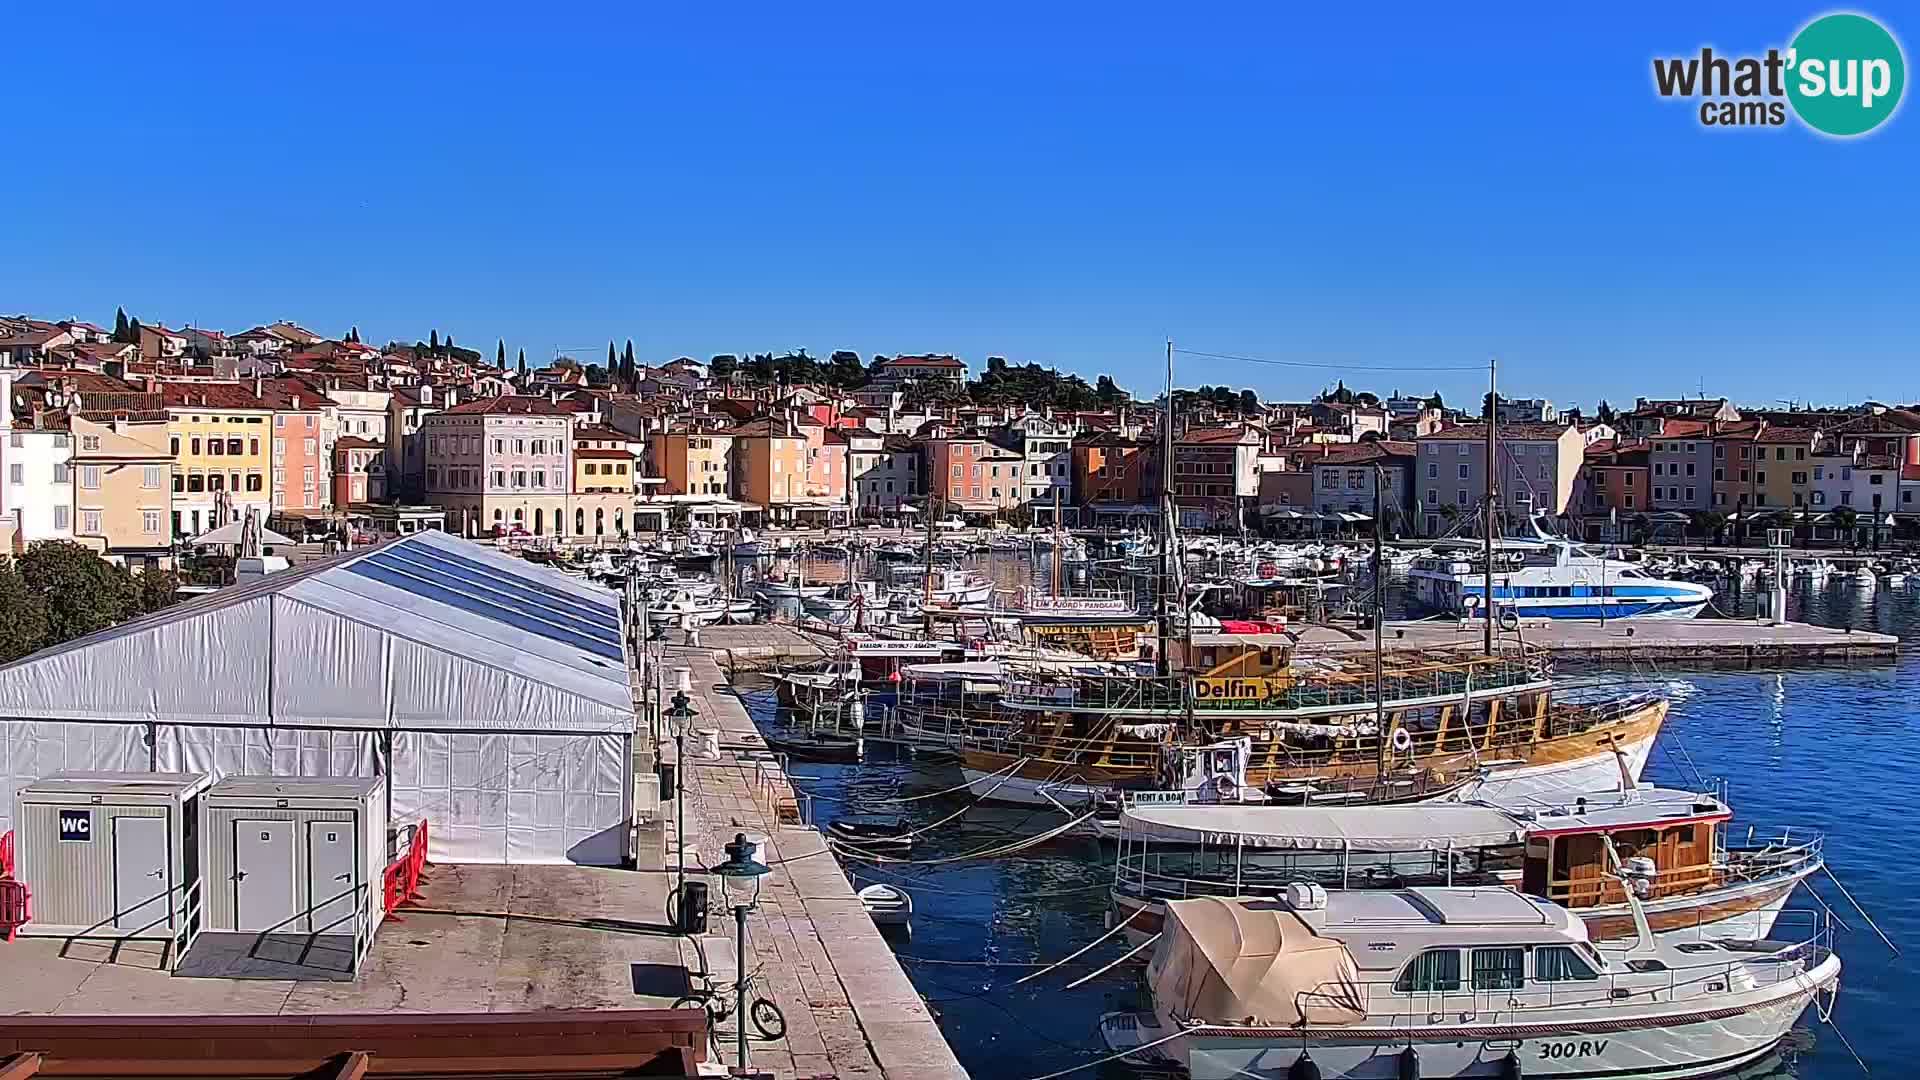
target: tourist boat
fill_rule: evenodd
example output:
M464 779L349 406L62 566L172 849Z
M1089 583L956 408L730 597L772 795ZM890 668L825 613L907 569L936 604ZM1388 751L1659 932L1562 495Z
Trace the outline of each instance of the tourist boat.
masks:
M1617 783L1622 766L1637 781L1668 710L1665 699L1640 695L1581 705L1555 700L1551 678L1538 657L1448 650L1393 650L1383 654L1384 692L1376 702L1372 655L1354 652L1302 653L1286 634L1193 633L1174 665L1199 674L1160 676L1149 669L1097 674L1009 663L1007 686L996 708L1016 714L1012 734L999 744L983 741L963 748L963 771L977 796L991 787L997 800L1065 806L1094 804L1127 789L1165 789L1181 769L1178 747L1245 736L1243 775L1224 780L1256 791L1295 792L1320 800L1377 801L1415 791L1443 795L1476 778L1499 782L1507 799L1537 791L1602 789Z
M1126 598L1109 592L1097 592L1081 595L1062 595L1030 585L1020 590L1014 607L994 611L995 615L1011 618L1023 623L1099 623L1134 614L1133 604Z
M923 584L923 597L926 602L940 606L957 606L983 604L992 599L993 583L978 572L972 570L935 568Z
M1310 881L1331 889L1401 888L1413 886L1510 885L1577 913L1595 940L1619 940L1635 933L1627 892L1642 902L1653 932L1698 940L1765 938L1797 886L1824 866L1822 836L1789 829L1766 841L1729 845L1726 830L1733 811L1717 796L1671 789L1637 788L1528 800L1516 806L1450 801L1385 806L1254 806L1205 801L1206 791L1145 793L1126 799L1113 830L1117 843L1111 918L1137 940L1160 931L1165 900L1200 895L1278 896L1293 882ZM1609 872L1606 847L1610 841L1621 863L1620 873Z
M1493 600L1498 615L1526 618L1693 618L1712 600L1712 588L1688 581L1655 577L1638 564L1605 557L1573 542L1543 536L1533 541L1501 541L1494 551ZM1478 615L1485 605L1485 557L1471 543L1415 560L1406 573L1416 601L1426 608L1457 615Z
M1181 1069L1190 1080L1427 1077L1698 1078L1735 1070L1772 1053L1811 1004L1828 1015L1842 968L1825 921L1809 919L1807 932L1789 941L1675 942L1654 938L1636 910L1640 932L1631 942L1591 942L1585 923L1565 908L1504 888L1425 888L1334 893L1301 883L1283 900L1174 900L1146 973L1152 1011L1106 1014L1100 1028L1109 1048L1139 1066Z
M749 528L742 526L732 538L732 554L737 558L756 558L762 553L762 545L756 534Z
M913 911L912 897L904 890L891 884L878 883L862 887L856 894L868 914L876 926L909 926Z

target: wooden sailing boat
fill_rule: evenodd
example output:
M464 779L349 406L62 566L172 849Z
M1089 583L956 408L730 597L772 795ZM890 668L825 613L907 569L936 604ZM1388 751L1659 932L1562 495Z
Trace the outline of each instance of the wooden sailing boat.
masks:
M1157 645L1154 674L1089 673L1009 663L1007 685L997 707L1013 715L1009 737L962 748L963 771L976 795L1007 802L1083 804L1110 797L1116 789L1177 789L1221 800L1396 801L1442 795L1474 779L1493 775L1511 787L1604 787L1622 763L1637 779L1667 713L1666 700L1643 696L1592 706L1553 702L1551 678L1542 660L1495 650L1490 619L1482 651L1384 649L1376 610L1373 656L1363 664L1349 653L1305 654L1291 633L1194 633L1188 624L1176 650L1172 605L1185 597L1179 582L1172 480L1172 381L1169 343L1162 473L1162 528L1156 596ZM1485 522L1490 543L1497 488L1490 431ZM1195 773L1188 761L1218 762Z

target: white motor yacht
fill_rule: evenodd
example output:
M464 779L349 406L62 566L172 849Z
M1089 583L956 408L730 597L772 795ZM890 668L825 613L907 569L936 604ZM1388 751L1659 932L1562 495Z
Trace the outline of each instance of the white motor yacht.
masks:
M664 593L657 599L650 600L647 609L650 622L672 626L685 617L692 625L705 626L718 622L729 613L729 601L697 597L687 589L675 589Z
M1100 1029L1109 1046L1142 1066L1183 1068L1191 1080L1428 1077L1704 1077L1736 1069L1774 1051L1809 1005L1835 996L1841 967L1822 923L1800 941L1665 942L1644 931L1630 943L1594 945L1578 916L1507 888L1431 888L1333 893L1301 883L1284 900L1191 899L1169 902L1168 922L1147 970L1152 1012L1107 1014Z

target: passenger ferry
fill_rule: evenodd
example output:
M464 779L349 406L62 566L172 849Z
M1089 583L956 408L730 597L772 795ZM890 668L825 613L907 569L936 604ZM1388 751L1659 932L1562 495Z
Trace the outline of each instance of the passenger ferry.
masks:
M1534 540L1497 542L1494 551L1494 605L1499 618L1693 618L1712 599L1712 588L1693 582L1655 577L1635 563L1613 559L1567 540L1543 536ZM1450 614L1477 616L1484 607L1485 559L1478 546L1462 542L1416 560L1406 574L1418 604Z

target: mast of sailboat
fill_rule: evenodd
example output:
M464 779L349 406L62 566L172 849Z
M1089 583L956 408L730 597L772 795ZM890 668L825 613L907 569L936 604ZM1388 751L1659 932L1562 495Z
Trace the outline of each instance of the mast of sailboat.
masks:
M931 609L934 567L934 530L935 496L930 482L926 503L926 530L923 587L923 631L927 640L933 640L933 615ZM941 477L942 484L946 482L946 477Z
M1373 542L1372 565L1374 594L1373 629L1373 694L1375 702L1378 773L1383 780L1387 770L1388 738L1384 708L1383 637L1385 574L1382 487L1382 467L1376 460L1373 470L1374 493L1373 502Z
M1061 593L1061 578L1062 564L1061 545L1062 535L1060 525L1061 503L1061 489L1057 486L1053 486L1053 527L1052 572L1052 594L1057 599Z
M1486 436L1486 497L1483 518L1484 545L1483 550L1485 560L1482 611L1484 619L1484 652L1491 654L1494 648L1494 523L1497 504L1497 407L1496 358L1489 356L1489 389L1485 416Z
M1173 539L1173 417L1173 342L1169 339L1166 345L1165 407L1163 411L1163 439L1161 461L1161 533L1155 582L1155 596L1157 615L1157 641L1156 660L1157 674L1164 677L1171 673L1170 659L1171 615L1167 593L1169 586L1169 555Z

